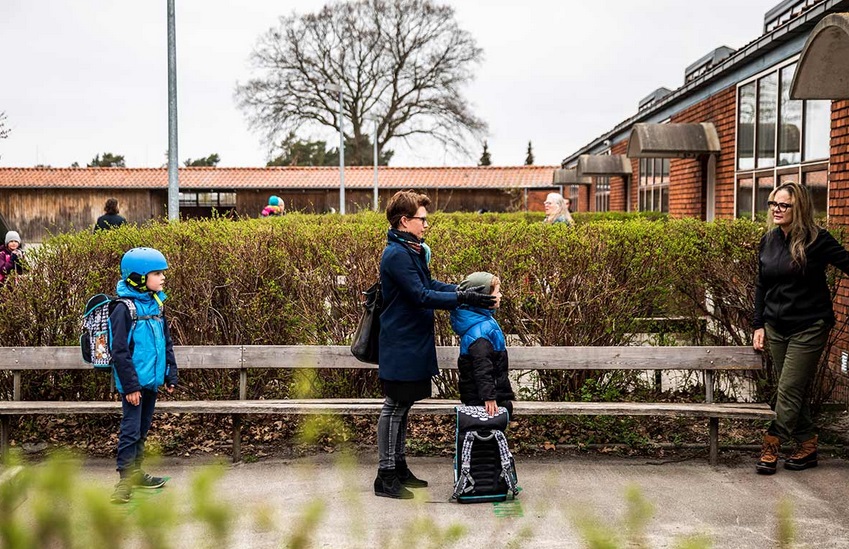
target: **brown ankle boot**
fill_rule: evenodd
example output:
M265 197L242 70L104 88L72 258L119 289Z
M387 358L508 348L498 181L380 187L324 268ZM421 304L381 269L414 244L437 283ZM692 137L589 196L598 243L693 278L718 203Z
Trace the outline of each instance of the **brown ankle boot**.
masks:
M785 460L784 467L789 470L801 470L818 466L817 447L818 438L815 434L815 436L799 444L795 453Z
M764 436L760 460L756 466L757 473L770 475L775 473L778 459L778 454L780 446L780 439L776 437L768 434Z

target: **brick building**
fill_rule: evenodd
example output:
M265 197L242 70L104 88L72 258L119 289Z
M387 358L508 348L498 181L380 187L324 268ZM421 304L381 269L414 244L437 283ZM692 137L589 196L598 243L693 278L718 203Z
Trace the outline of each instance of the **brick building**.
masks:
M796 100L790 97L791 84L805 43L816 24L829 14L849 10L849 0L784 0L764 15L764 33L737 51L722 45L684 69L684 84L676 90L661 88L639 101L636 114L562 159L562 170L574 170L583 181L566 190L578 199L578 211L664 211L675 217L689 216L704 219L766 216L766 196L780 181L797 180L811 187L819 213L834 215L836 203L829 204L829 181L835 180L828 167L838 161L839 119L842 105L825 99ZM620 156L616 161L600 162L594 156Z
M106 199L112 197L118 199L121 212L132 223L167 217L168 174L166 168L0 168L0 229L16 229L27 242L40 242L47 234L89 228L101 213ZM214 210L223 215L258 216L272 194L284 199L287 211L326 212L339 206L339 169L334 167L205 168L179 168L180 212L182 217L209 217ZM435 209L446 211L542 211L546 193L559 190L551 184L555 166L519 166L515 167L466 167L420 168L381 167L378 174L379 200L382 205L397 190L412 189L429 194ZM373 167L345 167L346 211L352 212L373 207Z

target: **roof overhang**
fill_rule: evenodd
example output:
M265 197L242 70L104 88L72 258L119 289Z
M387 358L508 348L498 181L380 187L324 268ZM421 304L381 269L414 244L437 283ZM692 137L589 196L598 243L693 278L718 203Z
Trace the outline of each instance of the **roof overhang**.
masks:
M555 169L553 177L553 185L592 185L591 177L578 177L577 168L565 168L563 169Z
M591 155L587 154L579 157L576 171L577 177L582 178L588 176L632 176L632 170L631 163L626 155Z
M629 146L627 156L631 158L691 158L704 154L719 153L721 149L717 132L713 123L694 123L690 124L676 123L659 124L649 123L634 124L629 140Z
M792 81L790 94L792 99L849 99L849 13L839 13L826 16L812 30L803 49Z

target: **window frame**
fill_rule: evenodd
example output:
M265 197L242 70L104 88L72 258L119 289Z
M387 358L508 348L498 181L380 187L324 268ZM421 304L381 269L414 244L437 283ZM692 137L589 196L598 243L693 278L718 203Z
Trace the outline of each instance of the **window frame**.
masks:
M804 149L806 134L808 100L802 100L801 117L799 124L799 156L801 160L797 163L780 165L781 145L780 133L782 126L783 109L781 104L782 82L782 72L786 67L796 64L796 71L801 54L797 54L736 84L735 94L734 184L734 197L733 212L735 218L740 218L742 212L738 212L740 180L752 179L751 212L747 218L756 219L758 207L757 202L758 180L771 176L775 186L781 181L781 177L790 174L796 174L795 181L804 184L805 178L804 174L808 172L829 170L830 155L824 158L806 159ZM772 166L758 167L758 125L759 118L761 79L774 74L778 82L776 89L776 122L774 126L774 161ZM755 83L755 111L753 115L751 168L740 168L739 148L740 144L740 116L741 88ZM827 191L827 197L830 192L830 187Z

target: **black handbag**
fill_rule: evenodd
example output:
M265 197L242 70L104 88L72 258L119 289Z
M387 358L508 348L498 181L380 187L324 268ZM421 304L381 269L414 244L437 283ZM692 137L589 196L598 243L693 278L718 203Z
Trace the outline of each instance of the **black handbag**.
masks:
M379 281L363 292L365 298L363 305L364 309L351 346L352 355L362 362L374 364L378 364L380 324L380 315L382 311L383 302L380 282Z

